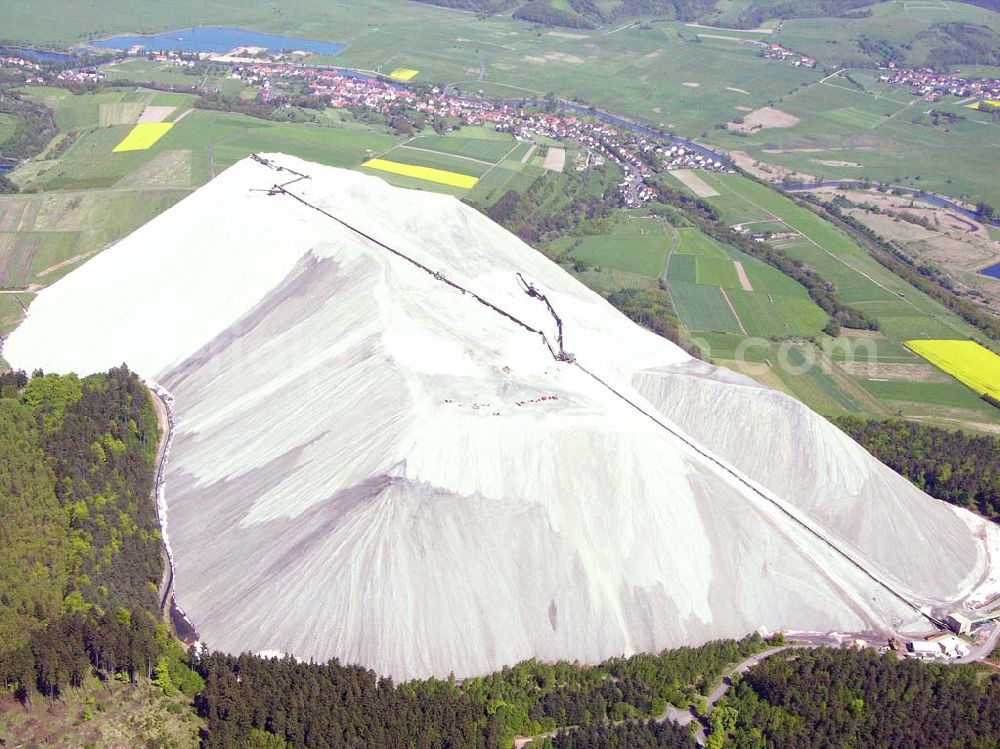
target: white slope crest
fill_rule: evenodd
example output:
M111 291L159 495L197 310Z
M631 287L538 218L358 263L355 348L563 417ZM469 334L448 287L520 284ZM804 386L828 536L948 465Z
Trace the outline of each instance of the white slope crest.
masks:
M692 359L672 344L632 323L540 254L456 199L390 187L378 178L272 155L285 172L248 159L39 295L23 325L7 340L3 354L14 366L89 373L124 362L173 393L176 419L166 490L178 601L209 644L219 649L294 652L298 657L358 662L397 677L479 674L528 657L588 660L770 629L899 631L927 625L917 609L962 606L995 579L985 538L992 528L924 495L799 402ZM564 324L566 349L577 362L555 360L556 322L543 302L526 294L517 273L547 296Z

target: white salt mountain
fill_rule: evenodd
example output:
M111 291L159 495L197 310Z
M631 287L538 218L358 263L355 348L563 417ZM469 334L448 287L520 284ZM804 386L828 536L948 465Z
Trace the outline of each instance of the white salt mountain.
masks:
M960 606L990 575L984 526L920 492L803 405L734 374L694 361L670 342L641 329L536 251L454 198L394 188L373 177L273 155L274 162L311 176L287 186L297 196L441 274L438 278L293 197L260 190L295 178L248 159L39 295L3 353L14 366L91 373L123 362L173 393L177 426L167 473L168 530L176 563L176 597L210 647L232 651L279 651L319 660L335 657L399 677L481 674L529 657L595 662L610 656L742 635L757 628L829 631L897 631L927 626L915 607ZM453 281L556 340L555 323L544 303L524 293L517 272L547 296L565 324L566 348L582 367L555 359L541 337L444 282Z

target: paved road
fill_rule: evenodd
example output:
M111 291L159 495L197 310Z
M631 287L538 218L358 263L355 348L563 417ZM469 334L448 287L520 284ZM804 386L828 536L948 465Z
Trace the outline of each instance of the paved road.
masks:
M732 676L744 673L764 660L778 653L791 649L806 649L824 646L820 644L804 643L795 643L770 648L745 659L727 671L712 690L707 699L709 713L713 709L714 705L726 694L732 685Z
M695 730L694 737L698 746L704 746L706 740L706 736L703 725L698 720L698 718L692 709L684 709L678 708L673 705L668 705L664 714L656 718L657 723L662 723L668 720L672 721L682 727L694 723L698 726Z
M987 637L982 645L972 646L970 654L962 658L956 659L955 663L971 663L988 657L1000 643L1000 622L987 626L992 626L992 631Z
M829 645L825 640L816 644L808 643L796 643L773 647L751 656L736 664L726 671L710 693L708 699L708 713L713 708L714 704L722 698L732 685L732 677L736 674L745 672L765 659L778 653L791 649L805 649ZM696 721L697 717L692 710L679 708L669 704L664 713L654 719L660 724L669 720L684 726ZM514 740L514 749L522 749L532 743L535 739L550 738L556 735L559 730L565 730L573 727L566 727L530 737L519 737ZM694 737L699 745L704 745L705 739L704 729L700 724ZM616 725L629 721L616 721Z
M641 172L638 168L631 164L626 163L621 165L624 169L626 174L632 176L632 181L627 184L625 191L626 205L629 207L636 207L640 205L638 194L639 187L644 184Z
M156 463L157 467L151 499L155 506L157 519L163 533L158 497L163 478L166 460L166 452L171 436L173 426L169 408L159 393L149 390L156 411L158 423L161 431L161 438L158 445ZM167 551L166 542L162 541L160 547L161 557L163 561L163 571L159 588L159 594L161 615L166 615L169 609L167 605L173 590L173 574L172 561Z

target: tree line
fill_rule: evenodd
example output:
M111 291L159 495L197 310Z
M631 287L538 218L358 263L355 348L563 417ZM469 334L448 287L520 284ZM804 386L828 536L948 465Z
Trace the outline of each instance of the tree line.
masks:
M463 682L431 679L398 684L362 668L337 663L305 664L289 659L221 655L203 650L193 661L205 684L196 704L208 723L202 746L283 749L294 747L490 747L509 747L513 736L556 731L534 743L542 749L639 748L694 749L691 730L650 718L661 705L612 711L606 697L632 677L647 686L658 680L661 689L682 688L702 694L721 673L714 665L737 660L760 645L746 640L608 662L592 669L569 663L541 664L531 661L484 677ZM754 666L745 676L735 676L733 689L714 708L707 721L709 749L827 749L831 747L886 748L936 746L975 749L995 748L1000 731L1000 676L981 667L926 664L868 651L819 649L777 654ZM533 719L559 694L572 695L581 713L566 712L548 721ZM692 671L679 666L685 652Z
M1000 523L1000 438L948 430L901 420L866 420L851 416L833 418L834 423L883 463L902 475L931 496L976 512Z
M993 66L1000 65L1000 34L987 26L963 22L948 22L933 25L917 37L917 41L933 46L927 54L927 65L938 70L946 70L955 65L982 65Z
M548 26L556 26L581 29L592 29L597 26L591 21L575 12L554 6L549 0L531 0L516 10L512 15L515 19Z
M517 5L517 0L415 0L422 3L442 7L468 11L485 16L491 15L509 10Z
M660 653L613 659L592 667L566 662L551 664L528 661L485 676L462 681L431 679L399 683L358 666L346 666L334 660L325 664L301 663L291 658L264 658L247 654L236 656L201 651L192 664L205 682L195 705L208 724L204 746L211 748L260 744L295 747L452 747L456 749L496 749L510 745L515 735L533 735L566 726L599 727L626 720L639 722L662 713L669 701L685 707L706 694L729 664L767 647L758 634L736 641L715 641L700 647L667 650Z
M873 4L871 0L752 0L740 16L736 25L741 28L755 28L768 19L777 18L785 19L800 18L833 17L849 15L853 17L865 17L867 11L861 10Z
M13 136L0 144L0 159L27 160L39 154L54 137L58 131L52 110L42 104L35 102L23 95L13 92L0 83L0 113L12 115L15 120L15 131ZM5 177L6 191L11 191L9 182Z
M684 21L691 21L703 19L714 14L717 10L717 0L622 0L617 5L607 10L604 15L606 21L617 21L633 18L645 17L674 19Z
M696 350L691 344L678 317L674 313L672 304L665 288L650 290L627 287L612 292L606 297L610 303L634 322L671 341L694 355Z

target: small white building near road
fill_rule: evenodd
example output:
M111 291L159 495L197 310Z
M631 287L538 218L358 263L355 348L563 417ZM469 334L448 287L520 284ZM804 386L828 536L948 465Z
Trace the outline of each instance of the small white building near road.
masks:
M949 658L959 658L968 655L971 651L968 644L956 635L951 633L945 633L932 637L929 641L940 647L944 655Z
M907 643L907 650L912 657L925 658L954 659L966 656L971 652L969 644L956 635L951 633L943 633L924 640L918 640Z
M935 658L942 656L942 650L940 646L933 642L917 640L907 643L907 649L914 657L923 658Z

